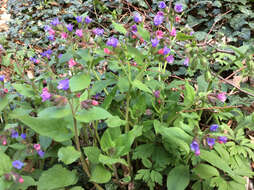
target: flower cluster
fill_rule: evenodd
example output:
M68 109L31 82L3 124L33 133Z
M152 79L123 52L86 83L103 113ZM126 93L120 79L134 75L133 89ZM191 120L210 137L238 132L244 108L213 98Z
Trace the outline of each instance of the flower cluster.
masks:
M200 148L198 143L195 139L190 145L191 150L196 154L194 155L199 155L200 153ZM207 145L212 149L215 144L216 140L216 138L208 137L207 136L206 141ZM217 132L217 131L219 127L219 125L217 124L213 124L209 127L209 131L212 132ZM227 141L227 137L225 136L218 136L217 140L220 144L228 142Z
M40 157L44 157L45 153L45 152L41 150L41 148L40 144L34 144L33 148L34 146L34 148L37 152Z
M19 137L19 133L15 130L12 130L11 133L11 138L16 139ZM20 136L21 138L25 140L26 138L26 134L24 133L23 132Z
M42 102L43 102L50 99L51 98L51 94L49 93L48 88L44 88L43 87L41 96L42 98Z

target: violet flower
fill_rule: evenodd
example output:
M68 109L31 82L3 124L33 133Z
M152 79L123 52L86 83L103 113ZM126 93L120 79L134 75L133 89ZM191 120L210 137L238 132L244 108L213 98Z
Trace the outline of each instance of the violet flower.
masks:
M166 8L166 5L164 1L160 1L158 6L161 10L162 9Z
M216 132L219 126L217 125L219 124L212 124L209 129L210 129L211 132Z
M226 92L222 92L217 95L218 100L222 101L220 102L225 102L227 98L226 94L228 94Z
M173 63L174 62L174 58L173 55L170 55L166 57L166 61L169 63Z
M68 24L66 27L69 32L71 32L73 29L73 25L72 24Z
M16 160L12 162L13 167L17 169L21 169L24 165L24 163L19 160Z
M42 98L42 102L46 102L45 101L50 99L51 98L51 94L49 92L47 88L43 88L42 90L42 94L40 95Z
M2 81L3 82L5 78L5 76L4 75L0 75L0 81Z
M206 140L209 147L212 149L215 143L215 139L213 138L209 138L209 136Z
M183 7L182 4L176 4L174 7L175 12L180 13L183 11Z
M159 41L159 39L155 38L153 39L151 39L152 47L156 47L158 45Z
M58 84L57 88L61 90L68 90L69 88L69 79L63 79L65 80L61 80Z
M139 15L141 14L135 13L133 18L134 20L134 22L138 23L142 21L142 17Z
M116 38L112 37L111 38L110 37L106 43L107 46L111 46L115 48L116 48L118 44L118 40Z
M196 155L200 155L200 150L199 145L197 141L193 140L191 144L190 145L191 150L196 153L194 154Z
M85 23L87 24L91 23L92 19L88 16L86 16L85 19Z
M225 136L219 136L218 139L218 141L220 144L228 142L227 141L227 137Z

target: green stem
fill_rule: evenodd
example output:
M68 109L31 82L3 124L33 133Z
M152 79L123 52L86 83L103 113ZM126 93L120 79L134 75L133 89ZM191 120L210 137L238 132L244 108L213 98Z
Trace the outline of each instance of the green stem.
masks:
M82 166L83 169L89 178L91 177L91 176L88 166L86 162L83 154L82 153L79 140L77 124L77 121L75 117L75 113L74 110L73 105L68 99L70 107L72 112L74 128L75 138L76 149L80 152L81 155L80 158ZM103 188L101 186L94 182L92 182L97 189L99 190L103 190Z

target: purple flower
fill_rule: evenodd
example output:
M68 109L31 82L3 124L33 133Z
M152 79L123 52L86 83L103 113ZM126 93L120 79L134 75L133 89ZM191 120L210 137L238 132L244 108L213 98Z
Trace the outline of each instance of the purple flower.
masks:
M20 136L21 138L25 140L26 138L26 134L24 133L23 132Z
M116 48L118 44L118 40L116 38L112 37L111 38L110 37L106 43L107 46L111 46L115 48Z
M222 92L217 95L218 100L222 101L220 102L225 102L227 98L226 93L227 92Z
M170 55L166 57L166 61L169 63L173 63L174 62L174 58L173 55Z
M72 24L68 24L66 27L69 32L71 32L73 29L73 25Z
M161 1L160 0L158 7L162 9L166 8L166 6L165 2Z
M219 126L217 125L219 124L212 124L210 127L210 131L212 132L216 132Z
M104 29L97 28L96 27L93 31L94 34L100 36L102 36L104 32Z
M51 50L47 50L46 53L47 54L50 56L51 54L52 56L53 51Z
M138 23L142 21L142 17L139 15L141 14L135 13L134 16L133 20L134 18L134 22Z
M77 16L76 19L78 23L81 23L83 18L81 17L83 16Z
M169 54L171 50L169 50L171 49L165 46L163 49L163 55L165 55Z
M65 80L61 80L58 84L57 88L61 90L68 90L69 88L69 79L63 79Z
M163 23L164 18L163 13L161 15L161 12L158 12L156 16L154 18L154 25L157 26Z
M199 145L197 141L193 140L191 144L190 145L191 150L196 153L194 154L196 155L200 155L200 150Z
M213 138L207 138L206 141L207 139L207 143L210 148L213 148L213 146L215 143L215 139Z
M58 26L56 25L60 24L59 20L60 19L56 18L50 23L54 26Z
M48 38L48 40L53 41L54 41L54 35L49 35Z
M3 47L0 43L0 50L3 50Z
M136 25L132 25L131 28L132 32L135 32L133 33L137 32L137 26Z
M85 19L85 23L88 24L93 20L88 16L86 16Z
M43 102L50 99L51 98L51 94L49 92L47 88L43 88L42 93L40 96L42 97L42 102Z
M152 47L156 47L158 45L159 41L159 39L155 38L153 39L151 39Z
M64 55L60 53L58 56L59 59Z
M82 29L77 29L75 33L75 34L81 38L83 36L83 32Z
M0 81L2 81L3 82L5 78L5 76L4 75L0 75Z
M183 63L183 65L188 67L189 65L189 59L190 58L186 57Z
M160 92L161 91L158 90L154 91L154 96L157 98L161 97L160 96Z
M38 154L41 158L44 157L45 154L46 153L41 150L38 150L37 152Z
M46 25L45 24L44 29L46 32L50 30L52 28L50 26Z
M182 4L176 4L174 8L175 12L180 13L183 11L183 7Z
M19 160L16 160L12 162L13 167L17 169L21 169L24 165L24 163Z
M19 136L18 132L14 130L12 130L11 133L11 137L14 138L18 138Z
M227 141L227 137L225 136L219 136L218 139L218 141L220 144L228 142Z

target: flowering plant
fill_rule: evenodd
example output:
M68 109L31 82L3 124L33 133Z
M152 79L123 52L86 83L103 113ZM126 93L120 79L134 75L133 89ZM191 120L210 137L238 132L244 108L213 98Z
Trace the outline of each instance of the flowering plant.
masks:
M73 189L108 189L112 188L133 189L183 189L187 188L198 189L211 189L215 188L224 189L244 188L245 182L244 177L252 177L254 172L245 164L254 160L252 141L245 137L244 130L252 127L252 114L245 121L238 107L233 105L230 97L235 89L220 83L216 68L211 62L225 64L218 58L210 55L217 47L202 46L190 27L184 27L182 18L187 7L178 3L159 2L156 13L149 19L140 13L131 14L130 26L126 26L115 19L112 23L112 34L102 25L96 25L96 20L84 15L74 16L71 22L58 18L53 18L49 25L44 27L50 45L40 53L32 53L29 58L18 52L15 56L15 75L8 80L6 76L0 75L0 87L1 135L0 168L1 184L7 189L19 189L19 184L24 190L35 185L40 190L53 190L67 187ZM251 59L240 56L236 59L249 64L254 63ZM28 74L29 68L27 62L34 67L34 74ZM223 67L219 73L228 68ZM237 122L237 127L231 123ZM228 65L235 63L229 61Z

